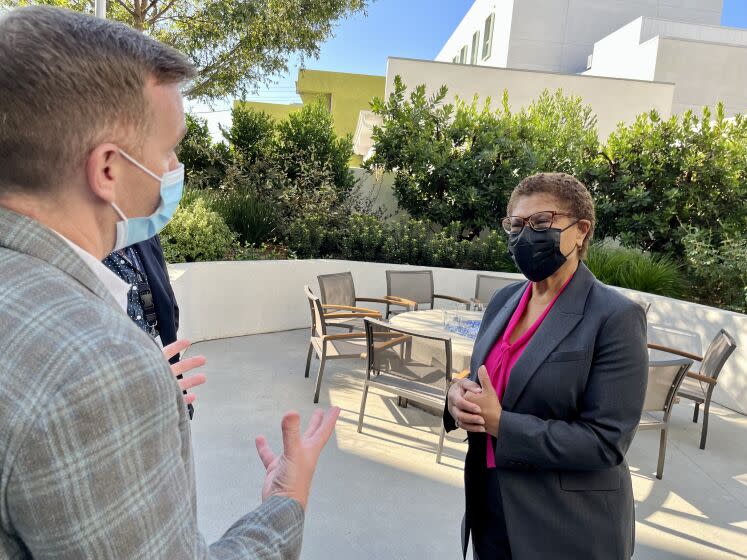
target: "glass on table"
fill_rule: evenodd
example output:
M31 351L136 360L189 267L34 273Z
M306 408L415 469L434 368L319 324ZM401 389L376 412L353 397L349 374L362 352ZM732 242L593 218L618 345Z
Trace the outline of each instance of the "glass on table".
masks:
M442 326L445 328L451 328L456 329L460 327L462 323L462 318L461 313L457 310L442 310L441 312Z

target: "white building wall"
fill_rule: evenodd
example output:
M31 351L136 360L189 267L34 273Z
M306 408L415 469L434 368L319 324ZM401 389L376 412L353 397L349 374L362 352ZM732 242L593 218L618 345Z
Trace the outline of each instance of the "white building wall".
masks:
M395 177L394 173L383 173L380 175L373 174L362 168L351 168L357 183L360 195L366 199L371 201L373 211L382 212L385 219L399 218L409 216L405 210L400 209L393 188Z
M654 18L640 18L599 41L595 44L592 67L584 75L605 76L675 83L672 114L680 114L691 108L699 113L703 106L712 106L719 102L724 102L728 116L747 111L747 30L667 21Z
M482 42L484 22L491 12L496 13L493 44L493 51L487 61L478 56L478 65L570 73L580 73L586 69L586 61L596 42L623 26L642 16L663 18L680 22L719 26L724 0L476 0L437 56L436 61L451 62L465 44L471 52L472 33L479 30Z
M659 39L656 35L642 43L646 18L639 18L595 43L592 58L592 67L583 75L605 76L641 80L654 80L659 46Z
M521 0L515 2L507 67L570 73L583 72L586 68L587 56L593 52L594 43L635 19L642 16L659 17L693 23L719 25L724 0Z
M640 42L643 42L657 36L733 45L738 46L747 46L747 29L713 25L696 24L655 18L642 18Z
M453 62L454 57L458 56L465 44L468 48L468 63L472 52L472 37L475 32L479 32L480 38L477 64L486 66L505 67L508 54L509 41L514 4L514 0L476 0L473 5L442 48L435 60L443 62ZM491 13L495 14L491 52L487 58L483 59L482 54L482 45L484 38L485 21Z
M676 83L672 108L673 114L681 114L690 108L699 113L704 106L713 106L719 102L724 102L727 116L747 112L747 47L736 46L668 38L661 38L657 59L655 79L670 81Z
M409 90L424 83L428 93L435 93L443 84L449 88L448 102L452 102L456 97L470 101L476 93L482 101L491 97L495 108L501 102L504 90L508 90L511 107L516 110L529 105L546 89L551 91L562 89L564 93L580 96L597 113L600 138L604 141L619 122L632 122L639 114L655 109L665 118L671 114L674 86L671 84L518 70L459 65L399 58L389 58L387 74L386 96L392 91L395 76L400 75Z

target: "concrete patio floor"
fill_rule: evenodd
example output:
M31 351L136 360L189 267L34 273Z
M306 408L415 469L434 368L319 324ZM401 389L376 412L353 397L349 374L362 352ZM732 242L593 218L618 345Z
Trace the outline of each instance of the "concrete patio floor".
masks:
M332 404L342 407L341 418L319 464L307 517L302 559L311 560L346 558L411 560L460 558L459 530L463 509L462 466L465 448L463 432L447 438L443 464L436 464L435 455L440 419L412 407L398 408L394 397L371 393L362 435L355 432L364 372L363 362L330 361L323 382L319 406ZM285 410L298 409L305 421L316 406L311 402L317 362L313 362L311 378L303 378L308 336L307 329L198 343L188 353L206 355L208 383L197 390L196 415L192 425L196 461L199 523L209 543L217 539L237 518L259 504L263 470L254 447L254 435L265 434L276 449L281 449L279 421ZM700 426L691 422L692 406L684 400L674 408L663 481L654 478L658 448L658 432L639 432L629 452L636 501L637 523L636 559L747 559L747 418L715 405L712 409L707 450L698 450Z

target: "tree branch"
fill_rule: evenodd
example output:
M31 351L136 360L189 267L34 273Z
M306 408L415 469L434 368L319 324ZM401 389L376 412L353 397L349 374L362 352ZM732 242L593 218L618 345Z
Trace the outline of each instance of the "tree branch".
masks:
M168 11L173 7L177 0L170 0L167 4L152 17L148 21L149 25L153 25ZM150 8L150 7L156 4L158 0L152 0L151 4L148 9L146 9L146 13Z
M129 13L131 17L136 18L136 15L134 11L122 0L116 0L117 3Z

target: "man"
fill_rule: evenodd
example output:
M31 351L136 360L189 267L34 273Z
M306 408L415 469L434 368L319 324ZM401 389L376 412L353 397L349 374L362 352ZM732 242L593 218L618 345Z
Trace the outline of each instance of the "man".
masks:
M104 265L131 286L127 300L127 313L137 326L155 339L160 339L164 348L175 342L177 338L179 310L174 293L169 280L167 267L159 237L156 235L148 239L111 253L103 261ZM190 418L194 415L193 403L196 396L192 393L187 393L187 389L200 384L205 381L204 375L200 377L192 376L185 381L182 374L178 374L177 378L185 396ZM181 354L177 353L169 360L172 365L179 363ZM204 357L198 356L190 359L199 362L197 367L205 364Z
M178 326L179 309L169 280L167 267L158 235L111 253L103 261L104 265L132 287L129 291L127 313L137 325L154 339L160 340L164 347L176 341Z
M264 438L255 440L266 471L261 506L236 522L219 541L208 548L197 528L193 455L186 406L160 348L126 316L121 305L129 287L99 262L112 251L152 236L169 220L156 209L176 206L184 176L173 152L185 131L180 85L193 74L184 56L125 26L60 9L38 6L10 11L0 19L0 360L0 558L74 559L297 558L300 552L305 507L318 456L331 434L340 409L314 412L307 432L301 436L299 415L287 412L282 422L284 454L275 457Z

